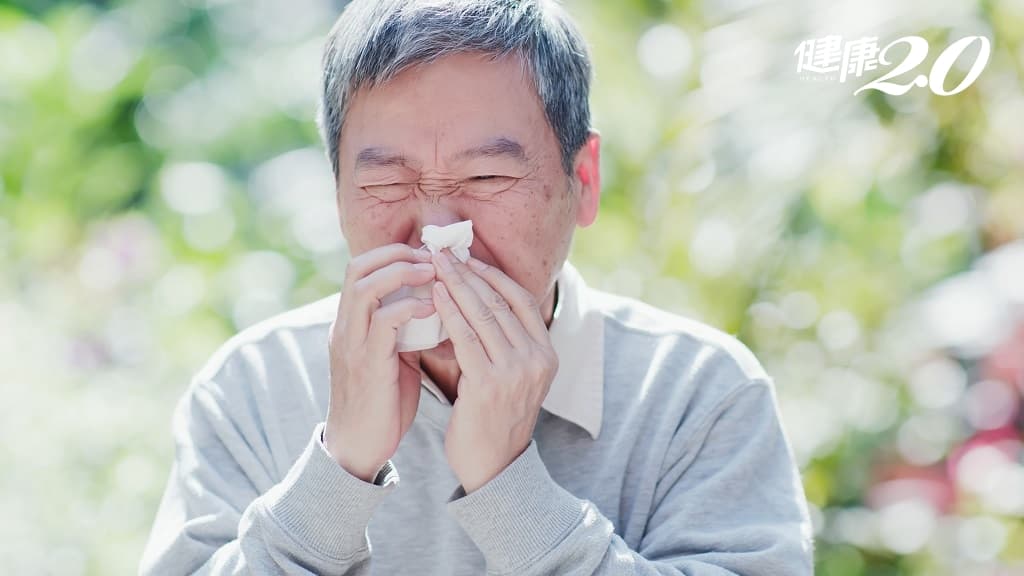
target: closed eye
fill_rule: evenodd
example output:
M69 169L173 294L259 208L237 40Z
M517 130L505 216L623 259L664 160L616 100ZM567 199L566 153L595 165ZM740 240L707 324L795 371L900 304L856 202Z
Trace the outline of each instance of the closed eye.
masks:
M363 192L379 201L387 203L397 202L405 199L411 196L412 192L412 185L404 183L393 183L391 184L382 184L370 185L361 187Z
M470 194L480 197L495 195L513 187L520 179L516 177L492 174L480 174L482 175L473 176L464 181L463 189Z

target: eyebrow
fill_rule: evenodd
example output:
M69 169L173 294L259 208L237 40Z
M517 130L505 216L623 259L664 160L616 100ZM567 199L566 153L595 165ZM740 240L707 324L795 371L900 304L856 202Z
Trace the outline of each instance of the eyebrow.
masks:
M480 157L509 157L523 163L527 163L527 157L523 146L516 141L506 137L497 137L487 142L482 145L464 150L455 155L455 159L462 160L470 159Z
M465 160L482 157L508 157L523 163L528 162L524 147L516 141L507 137L496 137L480 145L460 151L453 157L457 160ZM393 152L381 147L367 147L360 151L356 158L356 170L378 167L408 167L410 163L409 159L403 154Z
M374 167L391 167L395 166L404 167L408 166L409 162L407 157L401 154L390 152L384 148L376 147L368 147L359 152L356 159L356 169L362 169Z

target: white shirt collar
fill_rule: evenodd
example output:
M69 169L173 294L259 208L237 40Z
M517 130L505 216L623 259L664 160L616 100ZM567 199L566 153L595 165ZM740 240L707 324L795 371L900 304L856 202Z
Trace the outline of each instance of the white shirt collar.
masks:
M601 428L603 412L604 321L600 312L591 306L589 290L576 268L566 261L556 280L557 287L557 298L549 331L552 344L559 359L559 369L542 404L542 408L585 429L593 439L597 439ZM446 397L429 377L423 372L421 382L441 403L450 404Z

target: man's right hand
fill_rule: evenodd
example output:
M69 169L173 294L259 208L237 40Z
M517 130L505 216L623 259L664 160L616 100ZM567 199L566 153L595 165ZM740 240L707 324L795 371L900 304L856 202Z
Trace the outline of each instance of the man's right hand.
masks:
M331 391L327 421L324 430L324 445L337 462L352 475L369 482L384 463L394 455L401 439L411 425L417 411L421 384L418 352L397 353L397 330L410 319L428 317L435 312L432 302L406 297L382 306L380 299L404 286L419 286L434 280L435 274L429 251L416 249L404 244L388 244L363 253L349 261L336 318L331 327L328 341Z

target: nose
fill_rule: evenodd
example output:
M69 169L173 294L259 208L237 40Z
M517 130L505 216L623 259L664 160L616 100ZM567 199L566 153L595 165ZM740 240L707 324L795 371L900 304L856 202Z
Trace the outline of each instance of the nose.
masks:
M420 194L415 203L415 225L411 231L414 236L408 243L414 246L421 246L420 234L423 227L427 225L446 226L469 218L461 209L458 201L448 195L442 195Z

